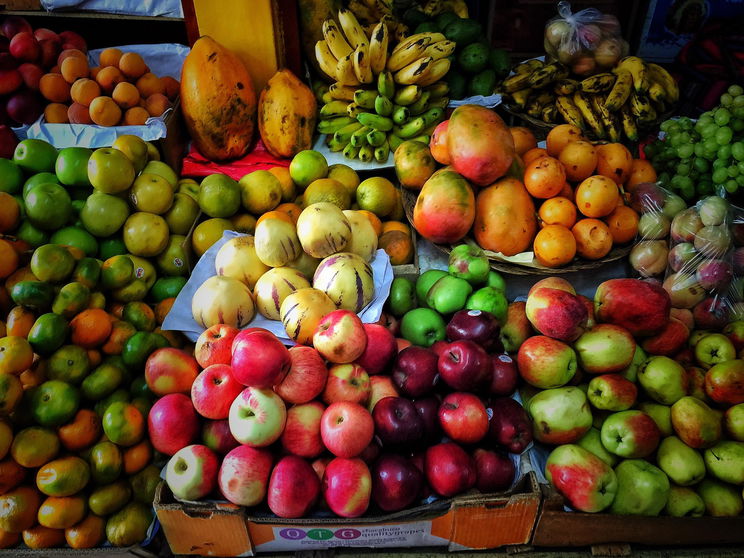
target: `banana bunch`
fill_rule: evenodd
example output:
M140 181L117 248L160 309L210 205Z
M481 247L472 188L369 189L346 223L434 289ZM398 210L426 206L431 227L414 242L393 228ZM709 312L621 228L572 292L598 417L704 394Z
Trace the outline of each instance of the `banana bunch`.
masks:
M624 137L632 141L638 141L640 128L651 127L663 113L669 110L679 100L679 90L674 80L665 69L655 64L644 62L641 58L630 56L622 59L611 72L597 74L583 79L575 79L569 76L566 68L558 62L545 63L538 60L529 60L516 66L512 74L503 81L499 89L506 96L513 107L530 116L548 123L569 123L581 128L598 139L607 139L616 143Z
M332 84L322 96L325 103L320 109L320 118L317 125L318 132L327 135L326 142L331 151L343 153L345 157L352 159L357 158L364 162L376 161L380 163L386 162L390 152L395 150L403 141L414 139L428 143L434 128L445 118L444 110L449 101L447 94L449 90L446 83L440 81L426 86L414 84L397 87L392 72L384 71L378 74L375 89L357 88Z

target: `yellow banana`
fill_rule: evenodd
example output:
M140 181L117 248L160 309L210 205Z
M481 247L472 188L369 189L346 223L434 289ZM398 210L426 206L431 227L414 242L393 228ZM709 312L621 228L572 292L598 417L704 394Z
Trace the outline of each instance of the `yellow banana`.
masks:
M328 19L323 22L322 29L323 35L334 57L339 60L350 54L353 50L346 40L336 24L333 20Z
M523 109L526 105L531 94L533 90L530 88L525 88L520 90L512 92L510 95L514 102L516 106Z
M424 51L424 56L430 56L435 60L439 60L451 56L455 49L456 43L452 41L445 40L430 44Z
M653 122L656 118L656 111L645 95L633 92L630 97L630 109L632 114L637 118L639 122Z
M355 92L358 89L355 87L351 87L337 82L329 85L329 95L334 99L348 101L353 101Z
M424 56L424 52L429 43L427 39L422 38L417 41L410 43L406 48L393 52L389 57L387 61L387 69L393 72L395 72L407 66Z
M341 8L338 13L338 18L346 38L351 47L355 49L362 45L369 45L368 38L353 12L347 9Z
M372 83L373 77L370 60L368 45L359 45L355 50L352 57L355 76L360 83Z
M507 93L513 93L528 87L529 85L531 74L527 73L515 73L504 80L502 84L503 90Z
M428 86L433 84L444 77L450 69L451 63L449 59L443 58L444 59L434 60L430 66L428 74L417 81L417 85L424 86Z
M605 101L605 106L609 112L614 112L620 109L626 102L630 94L633 80L631 73L626 70L620 70L616 73L617 78Z
M677 84L673 77L662 67L653 63L647 63L647 69L651 80L659 84L664 88L666 100L672 103L676 103L679 99L679 89Z
M579 85L578 81L571 79L561 79L556 82L554 86L553 90L556 95L570 95L574 93L577 89Z
M574 104L580 112L586 124L595 134L598 138L602 139L606 137L606 132L602 123L592 109L586 97L582 93L577 91L572 97Z
M529 76L528 85L533 88L540 89L555 81L562 70L562 66L556 63L552 63L538 69Z
M329 77L335 79L336 75L336 69L338 61L333 55L325 40L316 41L315 50L316 59L322 71Z
M464 0L443 0L443 11L447 10L451 11L456 14L462 19L467 19L469 16L469 11L467 5Z
M631 113L630 106L627 104L620 109L620 118L624 133L627 138L632 141L637 141L639 136L635 116Z
M620 128L619 123L614 114L609 112L604 105L604 99L599 95L592 95L590 98L591 107L598 116L603 125L609 140L613 142L619 142L621 138Z
M354 51L346 56L338 60L336 71L336 78L338 82L344 85L359 85L360 83L356 76L354 69Z
M578 127L585 130L585 124L581 113L573 102L571 96L561 96L556 98L555 106L565 121L567 123Z
M641 58L633 56L629 56L620 60L619 65L612 71L615 73L622 69L629 71L631 73L633 80L633 85L636 92L645 93L649 85L645 62Z
M541 120L547 123L557 123L558 112L556 104L551 104L543 107L540 116Z
M445 36L441 33L433 32L424 32L411 35L407 37L396 45L393 50L393 53L408 48L413 43L424 40L427 46L432 43L447 40Z
M648 95L651 100L655 102L659 102L663 103L666 98L666 92L664 88L661 84L656 82L652 82L650 86L648 91Z
M530 74L536 70L543 67L545 65L543 61L535 59L530 59L515 66L513 70L516 74L526 73Z
M394 76L395 83L406 85L418 84L420 80L425 79L429 74L434 60L430 57L422 57L398 71Z
M389 38L387 25L383 22L379 22L375 27L372 32L369 45L370 65L374 74L379 74L384 70L387 60L387 51Z
M427 1L423 8L423 13L430 16L436 15L440 13L443 7L442 4L443 4L442 0L427 0Z
M616 81L616 76L611 73L601 73L590 77L586 78L580 82L580 90L585 93L595 94L604 92L610 90Z

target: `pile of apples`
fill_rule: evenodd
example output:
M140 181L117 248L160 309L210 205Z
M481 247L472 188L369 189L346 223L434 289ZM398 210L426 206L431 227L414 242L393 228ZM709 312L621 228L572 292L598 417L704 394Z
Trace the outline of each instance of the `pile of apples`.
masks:
M355 313L340 308L324 316L313 334L313 347L299 345L288 349L271 333L258 327L239 330L221 323L206 330L196 342L194 359L182 353L188 367L156 367L157 352L147 361L145 378L151 390L162 397L153 405L148 422L153 447L171 457L166 470L166 483L178 499L224 498L241 506L256 506L265 501L270 511L283 518L305 517L314 509L328 509L340 517L359 517L373 504L378 512L393 512L416 504L429 496L451 497L474 488L485 492L504 491L512 485L516 471L508 452L521 453L532 441L532 428L521 404L508 397L516 389L517 373L514 361L500 350L498 319L485 312L464 310L453 314L446 330L451 343L441 341L430 347L412 346L380 323L363 324ZM197 376L195 363L204 368Z
M525 307L527 319L540 334L523 340L517 355L520 377L528 384L521 392L534 426L534 438L553 447L545 468L546 477L572 508L579 511L654 516L664 513L673 516L729 516L743 513L744 455L744 361L736 355L744 346L744 322L736 321L726 326L721 333L691 329L671 315L671 297L659 283L634 279L612 279L599 285L593 303L577 294L566 280L554 277L538 282L529 293Z
M76 50L86 53L87 49L86 41L79 35L71 31L64 31L58 34L50 29L40 28L34 30L27 20L18 16L9 16L4 18L0 27L0 94L5 99L0 110L0 124L14 126L34 123L44 111L44 103L39 93L39 82L42 76L57 64L58 57L65 50Z

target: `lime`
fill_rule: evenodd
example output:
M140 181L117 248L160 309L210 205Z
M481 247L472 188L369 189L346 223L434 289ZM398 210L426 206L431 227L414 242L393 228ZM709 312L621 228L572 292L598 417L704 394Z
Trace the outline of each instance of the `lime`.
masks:
M89 232L82 228L73 226L69 226L59 230L52 235L50 240L52 244L57 244L76 247L83 251L88 256L95 256L98 252L98 244L95 238Z
M241 197L241 189L237 182L228 176L220 173L210 175L203 179L199 189L198 200L199 205L202 211L210 217L217 218L226 218L235 214L240 207Z
M24 199L27 217L37 227L47 230L56 230L65 225L72 218L72 209L71 200L65 189L58 184L44 183L37 186L30 190Z
M20 167L11 160L7 159L0 159L0 191L12 194L20 192L23 182L23 173Z
M89 196L80 212L80 217L84 226L87 231L96 236L101 237L109 236L117 232L122 226L129 215L129 208L126 201L117 196L99 192L95 192Z
M34 389L31 398L31 412L38 425L52 427L64 424L73 418L78 408L80 401L80 394L78 390L66 382L55 380L49 380Z
M360 209L370 211L379 217L384 217L389 215L395 209L397 200L397 193L394 185L387 179L380 177L372 177L361 182L356 191L356 201Z
M317 179L326 177L328 172L328 164L323 154L313 150L303 150L296 155L292 160L289 167L290 175L295 184L302 189L306 188L310 183Z
M242 177L239 182L241 193L242 206L250 213L254 215L260 215L273 209L278 206L282 199L282 187L278 178L267 170L259 170L248 174Z

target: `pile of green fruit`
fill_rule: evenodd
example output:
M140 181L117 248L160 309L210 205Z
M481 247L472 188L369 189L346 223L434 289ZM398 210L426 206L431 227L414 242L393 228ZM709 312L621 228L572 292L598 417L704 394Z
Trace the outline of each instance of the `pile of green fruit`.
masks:
M420 12L414 12L419 16L420 21L406 23L415 24L415 33L428 32L441 32L448 40L456 43L456 49L452 57L452 65L445 78L449 86L449 96L454 100L476 95L488 96L493 94L496 84L508 75L510 67L509 55L505 50L491 47L480 22L469 18L460 18L452 12L444 12L432 19L427 18Z

